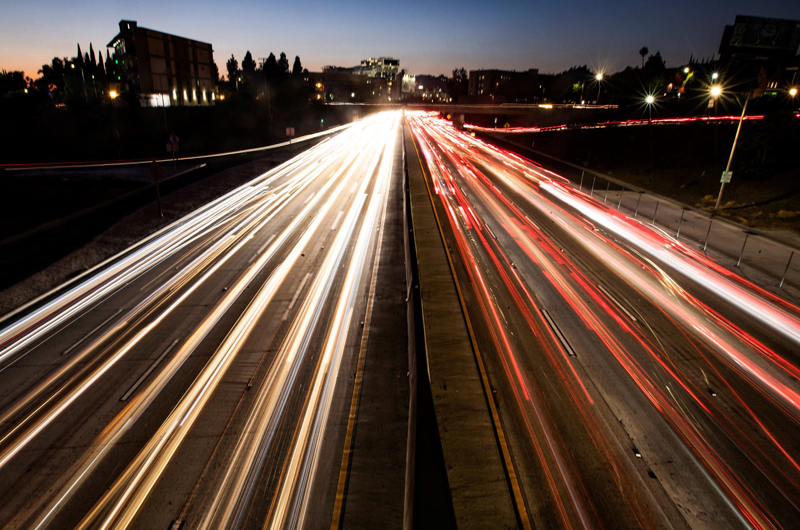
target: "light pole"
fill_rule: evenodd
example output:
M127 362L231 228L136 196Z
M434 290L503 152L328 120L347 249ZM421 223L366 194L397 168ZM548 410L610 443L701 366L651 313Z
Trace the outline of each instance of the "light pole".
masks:
M601 88L601 83L603 79L604 76L602 72L598 72L595 77L596 80L598 85L598 93L596 101L596 104L599 104L599 100Z
M120 136L117 128L115 111L114 106L114 101L120 94L115 90L110 90L108 94L112 102L111 109L112 120L113 124L115 141L117 150L118 158L121 158L120 145Z
M726 169L722 176L720 189L718 197L712 213L712 215L717 211L720 205L723 192L726 182L730 180L730 169L738 139L739 138L750 94L748 93L744 104L731 150ZM721 95L722 91L721 87L718 84L711 87L711 93L715 98Z
M645 100L648 110L648 122L649 144L649 160L650 172L652 173L653 164L652 163L652 108L655 102L655 96L651 94L646 96Z
M83 66L81 66L80 69L81 74L82 78L83 88L85 100L88 102L88 96L85 78ZM75 66L74 62L72 63L71 64L71 68L75 70Z

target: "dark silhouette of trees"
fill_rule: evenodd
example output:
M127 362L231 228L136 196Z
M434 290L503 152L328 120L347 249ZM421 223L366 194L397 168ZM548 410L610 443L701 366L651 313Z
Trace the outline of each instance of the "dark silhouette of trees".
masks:
M292 67L292 75L301 75L303 71L303 70L299 56L296 56Z
M469 79L467 71L463 68L457 68L453 70L452 76L447 83L447 89L450 96L456 101L457 101L459 97L467 95L469 84Z
M27 87L27 82L22 71L13 71L9 72L3 69L0 73L0 97L8 96L7 95L24 91Z
M644 68L644 66L645 56L649 53L649 49L645 46L639 50L639 53L642 58L642 68Z
M228 79L229 82L235 81L236 77L238 73L239 65L233 54L232 54L230 58L226 63L226 67Z
M281 51L280 57L278 61L278 73L282 75L287 73L289 69L289 64L288 59L285 53Z
M644 65L644 69L649 70L656 72L661 72L665 70L666 66L665 60L661 57L660 51L657 51L655 55L650 55L647 61Z
M37 72L41 75L34 83L36 90L43 94L50 96L55 104L62 102L65 85L66 61L56 57L52 59L51 64L46 64Z
M241 68L243 73L247 76L251 76L255 74L256 64L252 57L252 53L248 50L245 55L241 64Z
M270 53L263 65L262 68L265 76L269 78L274 77L278 74L279 67L274 53Z

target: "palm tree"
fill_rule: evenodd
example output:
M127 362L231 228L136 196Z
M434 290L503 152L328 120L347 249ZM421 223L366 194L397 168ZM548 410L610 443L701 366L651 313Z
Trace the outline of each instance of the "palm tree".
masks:
M639 54L641 55L642 59L642 68L644 68L644 66L645 56L649 53L649 49L645 46L639 50Z

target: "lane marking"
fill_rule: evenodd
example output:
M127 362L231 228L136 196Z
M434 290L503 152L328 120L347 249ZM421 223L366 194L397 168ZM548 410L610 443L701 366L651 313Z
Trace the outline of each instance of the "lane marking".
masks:
M343 211L339 211L339 212L332 225L331 229L332 231L336 230L341 219L343 215Z
M512 492L516 514L524 530L532 530L521 489L512 460L506 436L501 424L499 414L492 392L482 355L480 351L460 284L437 210L428 179L434 180L423 164L416 139L406 118L406 124L416 153L440 235L461 306L463 316L466 322L476 361L483 386L485 398L489 406L492 420L510 488Z
M263 245L261 245L254 255L248 260L248 264L253 262L256 258L262 254L264 250L275 238L275 234L272 234Z
M131 388L120 398L121 403L127 401L130 397L163 360L172 350L179 341L179 339L175 339L159 357L153 362L145 373L141 375Z
M360 404L360 392L363 379L367 345L376 287L383 237L379 237L373 265L373 273L371 279L360 347L349 413L344 447L340 469L330 530L339 530L343 522L346 492L350 467L354 445L354 432ZM379 230L383 234L386 212L385 204ZM392 186L390 181L388 186Z
M493 239L497 240L497 239L494 233L488 224L484 223L485 226L488 231Z
M573 357L577 357L576 353L573 349L560 329L552 318L549 313L546 309L542 309L541 311L551 329L556 335L560 342L567 352L569 356Z
M295 293L281 320L283 321L288 320L289 314L297 300L304 286L312 274L309 271L303 278Z
M80 345L90 337L97 331L122 312L122 307L118 311L105 320L75 343L69 348L61 353L62 356L67 355Z
M634 322L638 322L637 318L623 306L623 304L617 300L614 296L600 284L597 284L597 286L610 300Z

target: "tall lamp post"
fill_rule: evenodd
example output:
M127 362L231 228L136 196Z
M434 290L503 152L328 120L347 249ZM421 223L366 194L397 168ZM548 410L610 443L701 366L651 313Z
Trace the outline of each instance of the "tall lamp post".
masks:
M652 108L655 103L655 96L651 94L648 94L645 99L648 111L648 122L649 144L649 160L650 172L652 172L653 165L652 160Z
M601 88L601 83L603 79L604 75L602 72L598 72L595 77L596 80L598 85L598 93L596 101L596 104L599 104L599 100Z
M721 179L721 184L717 200L713 210L712 211L712 216L719 209L725 184L730 181L731 176L730 169L735 150L741 130L746 111L747 105L749 101L749 93L748 93L744 104L734 139L726 169L723 173ZM713 85L710 90L711 96L717 99L722 93L722 89L720 85Z
M85 100L88 101L88 96L85 77L83 65L79 67L81 73L83 88ZM75 62L71 63L71 69L75 69Z

